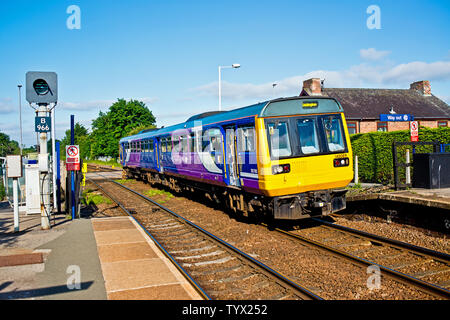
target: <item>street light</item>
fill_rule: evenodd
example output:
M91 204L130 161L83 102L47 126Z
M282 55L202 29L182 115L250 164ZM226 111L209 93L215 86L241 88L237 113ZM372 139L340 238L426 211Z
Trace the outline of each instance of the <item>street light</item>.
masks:
M18 85L19 95L19 109L20 127L20 153L22 157L23 152L22 150L23 146L22 137L22 121L21 104L21 89L22 85Z
M220 66L218 67L219 75L219 111L221 111L221 69L232 68L236 68L234 69L240 68L240 64L234 64L230 66Z

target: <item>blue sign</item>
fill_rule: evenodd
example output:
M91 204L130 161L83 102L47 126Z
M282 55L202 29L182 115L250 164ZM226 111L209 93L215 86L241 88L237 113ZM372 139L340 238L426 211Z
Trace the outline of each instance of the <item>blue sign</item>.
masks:
M390 122L410 121L414 121L414 117L412 115L408 114L380 114L380 121L387 122L392 121Z
M51 118L49 117L36 117L35 120L35 132L43 133L50 132L51 130Z

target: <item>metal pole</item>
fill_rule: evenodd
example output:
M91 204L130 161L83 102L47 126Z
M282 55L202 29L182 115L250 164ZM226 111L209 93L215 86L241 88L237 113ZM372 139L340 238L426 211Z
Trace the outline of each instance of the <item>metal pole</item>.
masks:
M221 111L221 68L219 65L218 69L219 73L219 85L218 83L219 89L219 111Z
M75 199L75 182L74 171L71 171L71 204L72 220L76 219L75 218L75 206L76 208ZM74 145L75 141L74 140L74 115L71 115L71 145Z
M50 202L50 182L49 178L48 173L40 173L40 180L42 188L41 191L42 198L41 199L41 227L44 231L50 229L50 209L51 211ZM44 154L48 156L47 145L47 133L39 133L39 138L40 154ZM47 104L39 104L39 116L47 116L48 111Z
M56 179L57 189L57 213L60 214L61 214L61 193L60 195L61 190L61 186L60 163L60 141L56 142L56 160L57 164L56 171L57 181Z
M22 157L23 153L23 147L22 130L22 121L21 104L21 89L22 85L18 85L19 93L19 109L20 127L20 154Z
M54 108L50 111L51 113L51 124L52 146L52 169L53 191L53 207L56 212L57 210L57 185L56 181L57 177L56 170L57 172L57 165L59 165L59 163L57 163L55 135L56 128L55 127L55 108Z
M14 216L14 232L18 232L20 231L19 226L19 210L18 191L18 180L17 178L13 178L13 196Z
M355 155L355 173L354 173L355 175L354 180L355 184L358 184L359 182L359 176L358 161L358 157L359 156Z
M411 184L411 180L410 165L409 167L410 161L410 152L408 148L406 151L406 184Z

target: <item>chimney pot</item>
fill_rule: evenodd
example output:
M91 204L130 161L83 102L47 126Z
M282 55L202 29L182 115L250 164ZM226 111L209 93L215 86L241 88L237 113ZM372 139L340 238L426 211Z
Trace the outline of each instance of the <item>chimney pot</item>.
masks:
M429 81L428 80L424 80L422 81L418 81L411 84L410 85L410 90L415 90L425 96L431 96L431 86Z

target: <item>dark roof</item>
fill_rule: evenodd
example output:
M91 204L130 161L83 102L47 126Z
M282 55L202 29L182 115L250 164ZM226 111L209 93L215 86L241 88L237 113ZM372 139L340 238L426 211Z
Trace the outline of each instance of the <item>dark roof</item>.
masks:
M212 115L218 114L226 112L227 111L208 111L210 112L206 112L199 114L195 115L189 118L186 122L202 119Z
M450 118L450 109L449 105L433 95L429 96L424 96L416 90L404 89L373 89L351 88L324 88L322 91L324 95L334 98L340 102L344 110L345 115L347 119L379 119L380 114L388 114L392 107L397 114L411 114L416 119L435 118L433 119Z

